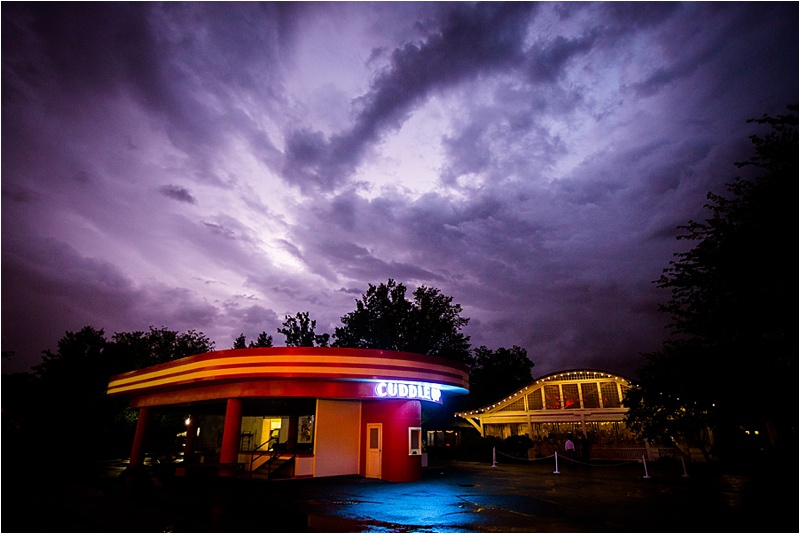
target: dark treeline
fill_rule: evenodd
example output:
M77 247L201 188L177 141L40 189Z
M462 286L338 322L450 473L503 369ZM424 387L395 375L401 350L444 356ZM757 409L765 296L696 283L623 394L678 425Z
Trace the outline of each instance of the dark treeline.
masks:
M660 351L644 355L647 363L638 371L639 383L624 399L629 411L627 423L634 430L650 438L683 439L704 450L709 457L737 462L769 457L797 466L798 380L797 322L794 314L797 265L798 129L797 105L793 105L786 114L747 121L763 131L750 136L755 155L734 165L750 173L747 179L739 177L727 185L726 194L707 193L708 219L681 225L677 239L692 242L692 249L678 254L655 283L670 292L670 298L660 309L671 317L670 336Z
M129 453L138 413L129 408L125 399L111 398L106 395L109 379L116 374L215 350L214 344L203 333L192 330L182 333L164 327L134 332L119 332L107 338L103 329L87 326L77 332L67 332L59 342L56 351L44 350L41 363L33 367L32 372L3 375L2 401L3 405L4 459L7 454L43 454L55 445L73 458L123 457ZM449 424L455 411L499 398L509 390L530 382L533 364L522 347L492 351L483 345L473 350L461 330L470 320L461 316L461 306L435 288L421 287L414 291L411 299L406 298L406 287L390 278L386 283L372 285L357 303L355 310L342 317L342 326L336 328L333 335L316 333L316 323L307 312L299 312L294 316L287 315L277 333L283 334L286 346L328 346L408 351L451 359L466 365L475 386L468 398L449 399L443 405L425 406L423 418L426 423ZM181 414L159 413L150 436L153 443L168 448L183 424ZM232 348L273 347L273 337L265 332L249 343L243 333L233 341ZM500 369L504 373L501 381L496 374Z
M55 453L73 459L127 456L135 427L138 413L130 409L126 400L108 397L106 391L110 376L212 350L215 345L203 334L192 330L182 333L163 328L151 328L147 331L115 333L109 340L102 329L87 326L77 332L67 332L59 342L55 353L49 349L43 351L42 360L30 373L3 374L2 392L3 458L5 465L14 465L13 457L28 458ZM153 426L154 441L174 440L174 429L179 417L160 414Z

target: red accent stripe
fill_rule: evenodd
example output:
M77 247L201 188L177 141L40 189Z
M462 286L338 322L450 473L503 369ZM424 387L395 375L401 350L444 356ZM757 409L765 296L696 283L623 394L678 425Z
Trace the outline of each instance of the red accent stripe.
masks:
M159 364L113 376L112 381L128 378L146 372L150 372L182 366L214 359L223 359L229 357L283 356L337 356L371 358L409 361L432 365L439 365L462 371L466 374L468 370L463 364L445 358L434 356L428 356L414 353L373 349L310 347L271 347L266 348L234 349L215 351L187 357L169 362Z
M459 385L463 383L465 377L461 374L425 369L410 369L406 366L394 365L384 365L380 366L342 362L341 363L323 362L316 364L310 364L306 362L294 364L290 362L252 362L210 366L197 369L176 369L176 372L157 376L144 376L137 380L129 381L122 384L111 382L110 386L115 389L121 387L127 388L138 385L142 385L156 380L160 381L178 378L183 375L201 372L206 373L241 368L264 368L265 373L250 373L235 375L241 378L256 378L318 376L336 377L342 379L354 379L383 378L382 372L395 372L419 375L424 374L427 380L444 382L450 385ZM330 373L311 371L318 369L322 369L326 367L349 368L355 371L362 370L368 373ZM270 373L268 369L277 367L298 367L298 371L287 371L276 373ZM210 375L202 378L204 380L213 380L214 376ZM224 374L219 378L231 378L230 374ZM308 369L309 371L299 370Z
M281 362L256 362L213 365L196 369L177 369L172 373L160 375L156 377L144 376L137 380L125 382L123 386L128 386L147 382L157 379L166 379L190 373L239 368L256 367L268 368L273 367L288 367L311 368L334 367L346 367L356 370L360 369L382 371L393 371L422 372L426 374L434 374L438 376L448 377L458 381L462 380L464 375L460 373L440 371L441 370L421 369L413 370L407 366L395 365L373 365L361 363L339 362L322 362L316 363L279 361ZM351 375L340 373L329 375L331 376L361 378L370 378L366 375L357 373ZM305 376L309 374L304 372L294 373L279 373L271 374L267 376ZM259 378L260 374L244 375ZM112 383L117 381L112 379Z
M230 381L254 379L259 380L285 378L312 378L342 380L386 379L433 382L464 388L468 387L468 375L464 366L452 361L408 353L362 349L333 349L323 348L284 347L267 349L240 349L208 353L142 369L113 377L109 385L109 394L137 394L153 388L165 388L201 382ZM224 373L235 369L242 369L242 373ZM341 372L342 368L353 369L353 373ZM291 361L292 356L307 361ZM229 358L239 360L235 362L226 362ZM367 361L352 362L356 358ZM289 368L278 371L278 367Z

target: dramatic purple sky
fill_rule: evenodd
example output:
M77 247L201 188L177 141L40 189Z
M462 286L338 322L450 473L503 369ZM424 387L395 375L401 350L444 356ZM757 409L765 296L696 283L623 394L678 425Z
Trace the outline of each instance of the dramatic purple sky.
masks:
M536 375L582 366L635 376L646 352L658 349L667 332L657 305L669 297L652 283L683 244L675 240L677 226L705 215L705 197L739 174L732 162L750 157L748 119L782 112L798 98L798 3L374 3L2 3L2 350L16 353L2 362L3 372L25 370L66 333L90 325L111 334L157 327L202 331L224 350L243 332L251 341L263 330L283 345L278 329L285 315L309 310L319 332L331 332L369 286L393 278L409 287L434 286L463 306L473 346L526 348Z

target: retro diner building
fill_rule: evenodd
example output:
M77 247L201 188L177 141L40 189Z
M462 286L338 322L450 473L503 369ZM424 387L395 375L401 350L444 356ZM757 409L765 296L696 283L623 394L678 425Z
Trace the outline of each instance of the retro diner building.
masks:
M251 474L274 468L274 462L290 460L290 477L317 477L354 474L391 481L412 481L421 478L423 464L421 426L421 402L441 402L443 395L468 393L468 372L461 364L441 358L403 352L363 349L308 347L278 347L213 351L111 377L107 395L125 396L140 413L130 459L131 470L143 466L148 445L147 434L154 412L182 413L186 415L185 466L215 466L221 476L243 471Z

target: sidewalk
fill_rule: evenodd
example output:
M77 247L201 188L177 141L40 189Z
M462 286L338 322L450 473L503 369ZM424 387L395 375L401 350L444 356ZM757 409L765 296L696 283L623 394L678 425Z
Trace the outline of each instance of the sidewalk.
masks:
M295 480L201 479L150 476L138 477L119 476L121 463L105 463L68 475L55 470L12 481L3 473L2 532L798 532L797 473L718 474L706 465L688 465L686 477L679 465L648 465L647 479L642 463L584 465L560 459L558 474L552 458L531 462L500 461L496 464L452 461L426 468L421 482L393 483L354 476Z

